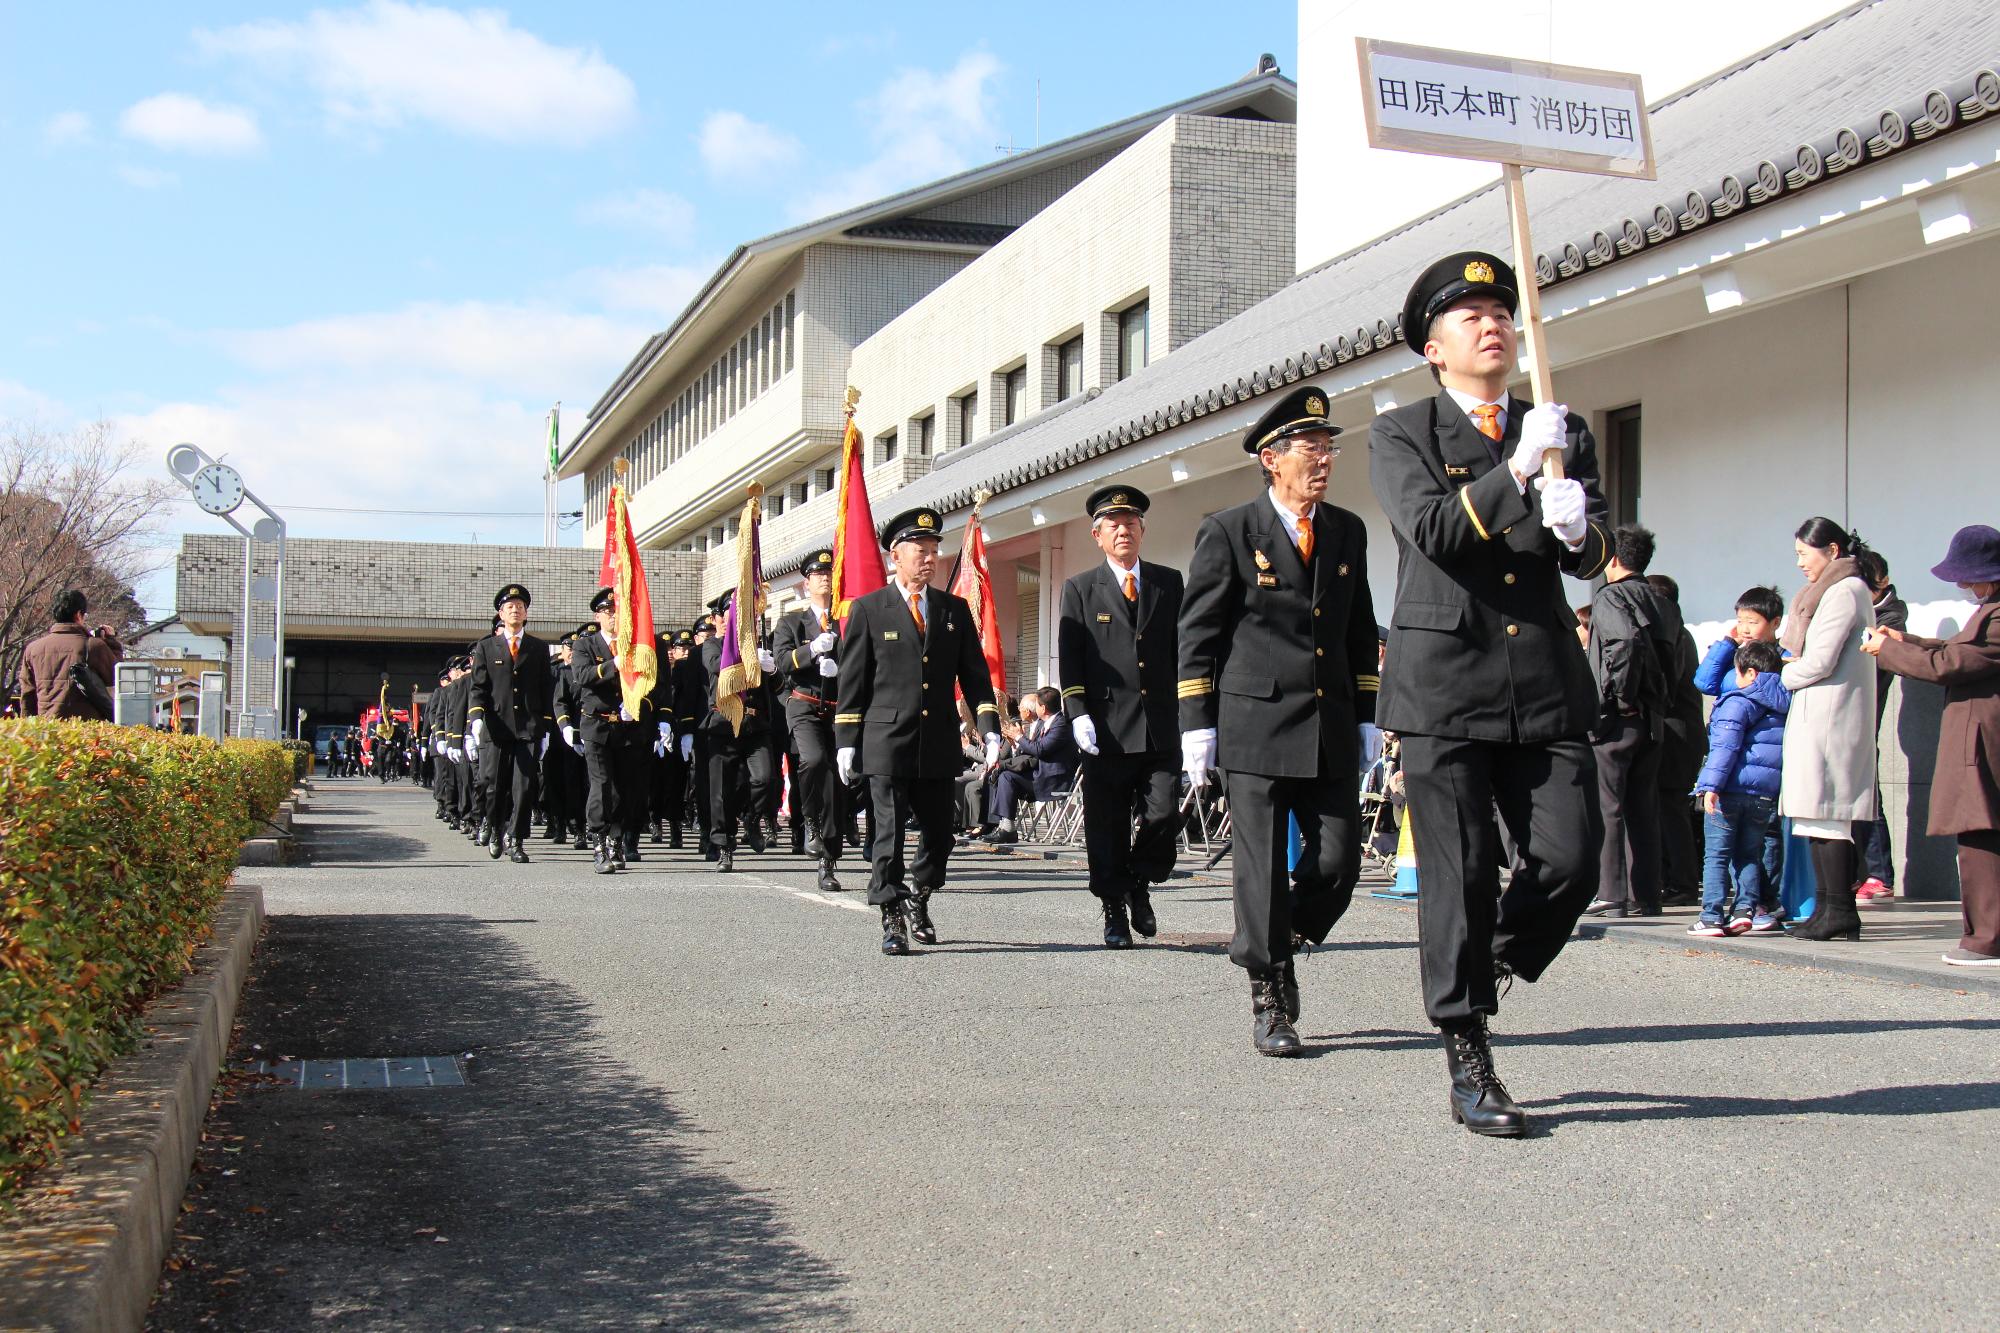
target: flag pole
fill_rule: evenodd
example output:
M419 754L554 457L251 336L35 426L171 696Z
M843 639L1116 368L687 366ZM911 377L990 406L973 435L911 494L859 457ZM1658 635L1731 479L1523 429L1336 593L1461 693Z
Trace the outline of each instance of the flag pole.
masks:
M1537 273L1522 169L1517 163L1502 163L1505 192L1508 207L1519 305L1518 326L1529 361L1533 396L1537 407L1554 401L1552 371L1541 316ZM1543 476L1552 480L1565 476L1560 451L1550 451L1543 455Z

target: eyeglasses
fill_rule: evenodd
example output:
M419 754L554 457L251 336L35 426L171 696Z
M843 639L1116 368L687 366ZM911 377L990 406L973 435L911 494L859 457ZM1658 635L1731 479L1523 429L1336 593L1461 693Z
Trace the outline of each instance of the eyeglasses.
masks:
M1288 451L1306 458L1315 460L1323 458L1330 460L1340 457L1341 447L1333 444L1292 442L1288 444Z

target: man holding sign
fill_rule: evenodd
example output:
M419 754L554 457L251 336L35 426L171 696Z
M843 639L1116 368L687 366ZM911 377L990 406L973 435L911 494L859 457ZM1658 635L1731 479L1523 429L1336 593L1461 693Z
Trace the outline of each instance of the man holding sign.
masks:
M1445 1035L1453 1118L1480 1135L1524 1136L1527 1120L1495 1073L1486 1028L1502 977L1535 981L1559 952L1596 889L1602 828L1589 732L1598 705L1560 575L1589 580L1601 571L1610 552L1593 439L1584 421L1560 404L1531 405L1506 391L1518 358L1516 275L1495 255L1468 251L1439 260L1417 277L1402 312L1405 341L1428 361L1441 390L1437 397L1393 409L1374 420L1370 442L1372 487L1395 533L1398 555L1397 594L1376 722L1399 736L1421 883L1419 901L1420 962L1427 1014ZM1519 867L1502 894L1496 807L1519 854ZM1542 476L1548 459L1560 459L1561 472Z

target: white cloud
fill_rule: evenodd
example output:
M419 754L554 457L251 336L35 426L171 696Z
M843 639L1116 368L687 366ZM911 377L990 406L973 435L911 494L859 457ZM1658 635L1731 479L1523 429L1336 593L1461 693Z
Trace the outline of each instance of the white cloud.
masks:
M710 113L703 121L696 139L701 157L711 175L727 180L752 181L795 165L802 154L802 146L796 138L772 127L752 120L736 110L723 110Z
M683 197L659 189L641 188L586 202L578 208L581 221L645 233L674 246L684 245L693 238L695 219L695 207Z
M651 331L642 325L550 306L471 302L417 303L396 310L334 316L273 328L220 332L211 337L242 365L273 374L356 372L375 374L430 375L539 396L544 385L552 398L580 381L602 387Z
M209 104L181 93L164 93L143 100L126 109L120 119L120 129L126 136L162 149L203 154L236 154L256 150L263 142L254 114L244 109L220 104Z
M65 111L50 117L45 123L43 129L44 142L50 147L66 147L79 146L90 142L92 137L92 122L88 115L79 111Z
M912 68L899 71L861 105L877 152L871 159L835 176L828 187L806 198L798 214L803 217L822 216L960 171L992 155L1001 133L992 116L992 86L1003 68L997 58L986 52L967 52L951 69L940 72Z
M555 46L512 24L506 12L491 9L455 10L394 0L372 0L368 5L349 10L316 10L297 23L269 20L197 34L197 43L209 54L243 59L276 76L300 74L319 92L326 115L335 123L388 128L426 121L460 134L512 144L581 145L622 129L635 117L634 83L595 49Z
M158 189L178 185L179 179L176 173L155 168L127 164L119 166L116 170L119 177L134 188L145 189Z

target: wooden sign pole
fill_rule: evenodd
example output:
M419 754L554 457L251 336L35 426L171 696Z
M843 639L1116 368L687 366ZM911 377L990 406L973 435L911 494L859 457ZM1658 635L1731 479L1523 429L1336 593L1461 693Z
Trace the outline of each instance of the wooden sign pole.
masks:
M1520 166L1509 162L1502 167L1512 235L1513 261L1518 289L1519 307L1516 325L1529 359L1533 399L1538 406L1554 401L1552 376L1541 317L1538 284L1523 177ZM1563 461L1558 453L1543 454L1543 477L1554 480L1564 476Z

